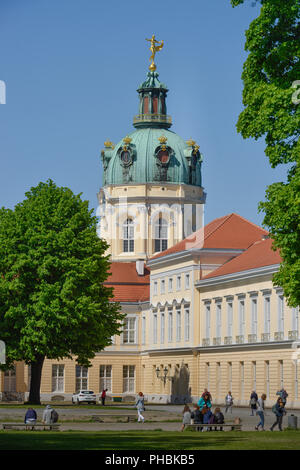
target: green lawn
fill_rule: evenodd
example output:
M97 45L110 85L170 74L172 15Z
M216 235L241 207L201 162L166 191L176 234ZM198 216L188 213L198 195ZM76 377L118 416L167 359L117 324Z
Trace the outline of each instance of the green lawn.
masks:
M199 433L195 432L183 432L141 431L128 431L116 432L112 431L98 432L72 432L6 431L0 431L0 450L138 450L255 450L300 450L300 431L268 432L236 432L232 431Z

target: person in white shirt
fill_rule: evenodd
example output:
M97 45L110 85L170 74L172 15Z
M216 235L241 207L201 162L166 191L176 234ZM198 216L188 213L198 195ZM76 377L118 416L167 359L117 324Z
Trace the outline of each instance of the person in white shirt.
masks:
M230 407L231 411L232 414L233 398L231 392L232 391L229 391L225 398L225 404L226 408L225 409L225 413L227 413L227 412Z

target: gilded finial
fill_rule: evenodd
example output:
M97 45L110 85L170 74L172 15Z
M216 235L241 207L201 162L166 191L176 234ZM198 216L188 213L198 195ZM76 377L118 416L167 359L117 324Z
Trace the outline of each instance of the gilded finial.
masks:
M187 141L186 142L189 147L194 147L194 146L196 143L194 140L190 139Z
M104 146L107 148L112 148L112 149L114 148L114 144L109 140L108 140L104 142Z
M152 54L151 55L150 59L149 59L151 63L149 67L149 70L152 72L156 70L156 65L154 64L154 60L156 52L160 51L162 48L164 44L164 41L158 41L155 39L155 35L153 35L151 39L145 39L151 43L150 50Z

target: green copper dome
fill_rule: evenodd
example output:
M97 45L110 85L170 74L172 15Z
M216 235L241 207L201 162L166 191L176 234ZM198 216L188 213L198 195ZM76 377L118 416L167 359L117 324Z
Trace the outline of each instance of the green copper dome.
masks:
M105 149L101 153L104 168L103 185L117 184L170 183L182 183L201 187L201 168L202 156L199 151L199 146L192 140L186 142L175 133L168 129L171 125L171 119L166 113L166 97L167 87L159 81L157 72L149 72L146 81L141 84L138 91L140 99L139 114L134 119L135 131L125 137L115 146L110 142L105 142Z

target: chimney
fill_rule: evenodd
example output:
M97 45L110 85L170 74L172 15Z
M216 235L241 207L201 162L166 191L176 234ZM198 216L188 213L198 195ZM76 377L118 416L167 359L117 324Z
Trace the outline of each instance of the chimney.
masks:
M140 259L136 260L136 270L138 275L140 276L144 276L144 261L143 259Z

